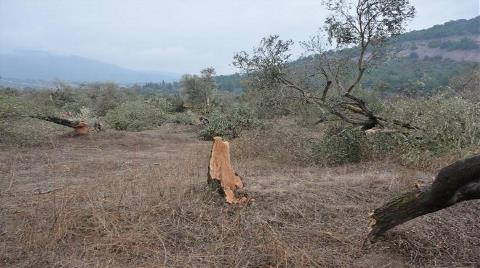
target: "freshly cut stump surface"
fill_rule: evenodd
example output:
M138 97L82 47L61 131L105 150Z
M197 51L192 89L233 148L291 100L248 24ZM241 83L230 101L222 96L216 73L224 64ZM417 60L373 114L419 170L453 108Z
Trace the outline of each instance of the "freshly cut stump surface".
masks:
M223 194L227 203L234 204L244 203L246 201L246 197L239 198L235 193L236 190L244 187L241 177L236 174L231 164L230 157L230 149L229 142L220 137L214 137L208 172L208 184L212 186L216 190Z
M90 130L90 128L88 124L84 122L80 122L79 124L73 127L75 132L75 134L80 135L84 135L89 134Z

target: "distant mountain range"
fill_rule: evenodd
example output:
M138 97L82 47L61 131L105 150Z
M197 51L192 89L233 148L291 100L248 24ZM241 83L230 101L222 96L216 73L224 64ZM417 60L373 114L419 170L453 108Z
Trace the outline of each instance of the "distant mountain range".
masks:
M77 56L69 55L56 54L43 51L19 50L14 52L4 53L0 53L0 85L7 85L12 86L17 85L22 87L36 85L42 86L50 81L60 80L68 82L91 82L112 81L125 84L153 82L170 82L180 79L180 74L167 72L141 71L132 70L115 65L91 59Z

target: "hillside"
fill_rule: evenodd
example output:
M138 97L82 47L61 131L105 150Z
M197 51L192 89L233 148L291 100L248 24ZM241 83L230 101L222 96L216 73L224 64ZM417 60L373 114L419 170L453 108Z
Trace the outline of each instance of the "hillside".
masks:
M398 42L408 41L425 40L429 40L438 38L442 38L454 36L469 35L480 35L480 16L476 17L471 19L463 19L452 21L447 22L441 25L436 25L427 29L414 31L409 32L404 34L398 38Z
M444 59L448 59L459 62L480 62L480 16L469 20L464 19L455 21L451 21L441 25L436 25L428 29L409 32L401 36L394 41L391 46L397 57L411 57L423 59L426 57L440 57Z
M367 88L378 88L382 90L405 91L429 91L448 84L449 79L475 67L480 63L480 16L472 19L452 21L423 30L408 32L391 41L387 48L389 59L378 65L364 76L363 86ZM223 77L218 81L221 88L233 91L241 87L237 75ZM293 68L299 68L309 61L308 57L292 61ZM350 53L355 58L356 51L350 48L346 53Z
M181 77L178 74L165 72L141 71L132 70L87 58L70 55L63 55L40 51L34 51L23 50L10 53L0 54L0 75L4 84L9 82L14 83L16 80L22 88L22 83L26 83L31 86L42 83L35 83L35 80L45 81L60 80L71 82L85 82L114 81L120 83L138 83L154 81L156 82L167 81L173 81Z

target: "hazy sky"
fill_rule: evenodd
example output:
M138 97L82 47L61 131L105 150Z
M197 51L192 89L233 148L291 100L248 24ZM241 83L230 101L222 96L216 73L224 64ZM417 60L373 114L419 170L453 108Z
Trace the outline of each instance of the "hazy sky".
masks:
M219 73L230 73L235 71L231 64L234 53L243 50L251 50L261 38L270 34L279 34L283 39L305 40L319 28L328 13L321 4L322 0L132 0L0 0L0 53L17 49L40 50L77 55L112 63L133 69L146 70L159 70L183 73L194 73L207 66L214 66ZM479 0L411 0L417 10L417 16L409 25L408 29L422 29L454 19L471 18L479 15Z

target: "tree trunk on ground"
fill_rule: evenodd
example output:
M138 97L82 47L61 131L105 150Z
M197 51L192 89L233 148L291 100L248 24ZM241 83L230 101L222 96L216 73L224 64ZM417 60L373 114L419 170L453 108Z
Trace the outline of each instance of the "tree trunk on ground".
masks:
M234 171L230 159L230 152L229 143L220 137L214 137L213 145L208 170L208 183L213 189L218 191L224 196L227 203L234 204L245 203L247 199L244 197L238 197L236 190L244 187L242 180Z
M377 237L392 228L396 226L420 216L440 210L459 202L475 199L480 199L480 154L463 160L458 161L440 170L432 184L404 194L392 200L383 206L375 210L370 216L370 232L367 238L367 242L374 242Z
M82 121L74 121L67 119L57 117L53 116L33 116L31 117L47 121L65 126L69 127L74 129L74 133L78 135L84 135L89 133L90 132L90 128L88 124Z

